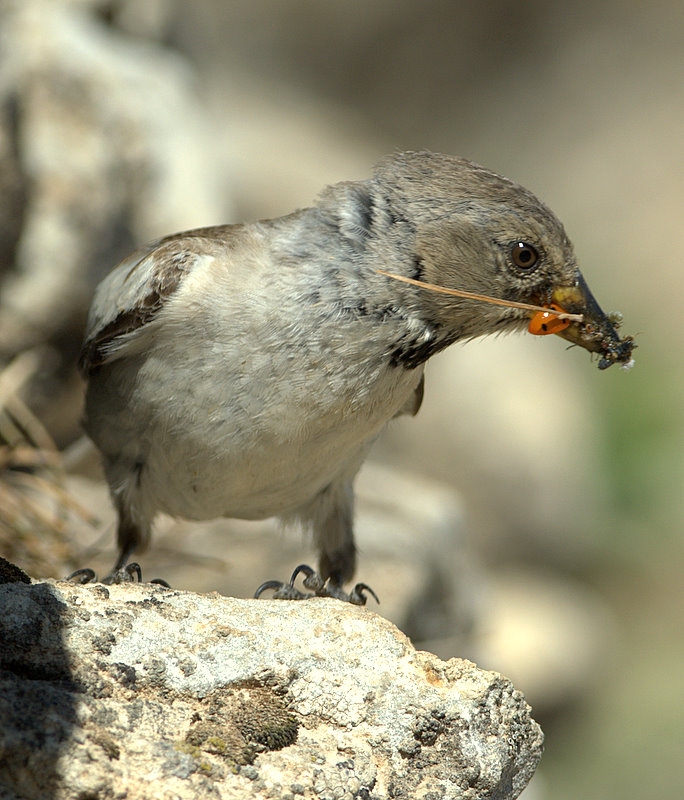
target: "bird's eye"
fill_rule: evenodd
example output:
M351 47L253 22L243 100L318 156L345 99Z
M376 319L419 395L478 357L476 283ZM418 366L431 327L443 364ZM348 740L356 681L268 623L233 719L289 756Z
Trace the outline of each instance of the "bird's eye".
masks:
M511 247L511 258L515 266L523 270L529 271L535 268L539 260L539 254L537 250L534 246L523 241L517 241Z

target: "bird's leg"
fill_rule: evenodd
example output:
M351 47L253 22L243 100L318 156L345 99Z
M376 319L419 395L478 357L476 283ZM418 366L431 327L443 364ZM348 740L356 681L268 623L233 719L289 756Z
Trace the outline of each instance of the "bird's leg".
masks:
M356 563L356 550L353 533L353 495L351 481L329 485L315 500L302 516L309 519L313 525L315 540L320 553L318 573L307 565L300 565L294 571L289 582L269 581L261 585L254 594L256 598L269 588L274 590L273 598L302 600L317 596L335 598L358 605L366 605L366 592L379 602L373 590L365 584L359 582L349 593L341 587L353 576ZM304 575L303 586L310 591L304 593L293 585L300 574Z
M111 571L99 581L95 572L89 568L79 569L67 576L66 580L82 584L100 582L107 585L135 582L142 582L142 570L138 562L128 561L139 545L147 540L148 536L142 534L140 526L135 523L122 502L117 502L119 514L119 522L117 534L117 540L119 547L119 555ZM168 583L162 579L153 579L150 583L161 585L170 588Z
M121 552L110 572L99 581L96 572L90 568L84 568L77 570L69 575L66 580L77 583L84 584L100 582L108 585L132 582L142 582L142 571L140 565L136 562L129 562L129 558L133 552L131 550Z

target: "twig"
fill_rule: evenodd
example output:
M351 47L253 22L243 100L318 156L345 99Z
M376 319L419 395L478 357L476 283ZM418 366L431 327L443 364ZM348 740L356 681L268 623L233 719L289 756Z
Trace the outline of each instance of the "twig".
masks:
M583 322L583 315L565 312L565 311L553 308L503 299L481 294L469 292L462 290L449 288L425 282L377 269L376 272L383 275L405 283L436 292L448 295L461 297L501 306L515 308L537 312L545 312L555 315L558 319Z

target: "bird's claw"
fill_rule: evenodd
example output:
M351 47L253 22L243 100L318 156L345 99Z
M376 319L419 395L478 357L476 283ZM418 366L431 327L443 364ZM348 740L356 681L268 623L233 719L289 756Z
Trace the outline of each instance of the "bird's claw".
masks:
M366 592L372 596L379 605L379 600L376 594L367 584L357 583L349 593L343 590L341 586L329 579L325 579L308 565L301 564L293 572L289 582L271 580L264 583L256 590L254 597L258 598L267 590L274 590L272 599L299 600L309 599L315 597L328 597L337 599L357 605L365 605L367 601ZM294 586L295 581L300 574L304 574L303 585L310 592L303 592Z
M91 583L97 582L97 576L94 570L90 568L81 568L67 575L64 580L70 582L77 584L84 585Z
M127 583L142 583L142 570L140 566L137 562L131 562L122 567L116 567L100 581L99 581L95 571L90 568L83 568L76 571L67 576L65 580L82 585L99 582L106 585L113 585ZM148 582L170 588L170 584L162 579L154 579Z

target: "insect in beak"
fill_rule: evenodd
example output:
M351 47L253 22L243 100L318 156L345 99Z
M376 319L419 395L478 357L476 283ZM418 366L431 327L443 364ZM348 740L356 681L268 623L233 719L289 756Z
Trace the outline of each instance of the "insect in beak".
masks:
M546 335L559 333L569 327L571 320L564 316L566 313L559 305L551 303L547 310L536 312L529 323L528 332L534 335Z

